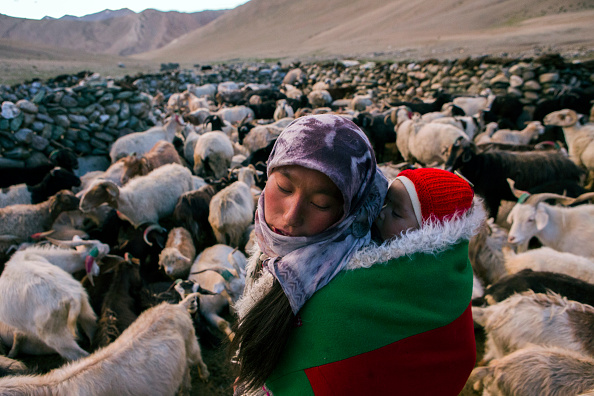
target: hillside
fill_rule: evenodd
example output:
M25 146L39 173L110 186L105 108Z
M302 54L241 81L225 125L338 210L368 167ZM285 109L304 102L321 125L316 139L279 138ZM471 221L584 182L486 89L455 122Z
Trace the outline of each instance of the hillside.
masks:
M594 3L581 0L569 0L562 2L554 0L420 0L412 2L408 0L395 0L388 2L381 0L329 0L322 2L315 0L252 0L228 12L210 24L193 31L158 50L136 55L135 58L147 60L164 59L180 62L198 62L247 58L256 59L280 59L309 57L318 58L337 56L383 56L393 59L403 58L477 55L500 52L520 53L537 47L545 50L558 47L567 50L594 50Z
M38 45L89 52L124 56L157 49L185 34L207 24L222 15L226 11L206 11L194 13L164 12L149 9L140 13L126 12L103 12L79 18L68 17L57 19L32 20L5 16L0 14L0 39L4 39L25 42Z

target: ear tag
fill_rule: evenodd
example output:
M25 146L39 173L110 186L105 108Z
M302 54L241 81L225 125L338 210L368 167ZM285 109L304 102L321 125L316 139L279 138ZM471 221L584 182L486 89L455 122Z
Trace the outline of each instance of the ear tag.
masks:
M222 272L221 270L221 274L225 281L228 281L235 277L231 272L227 270L223 270Z
M90 256L94 258L97 258L99 253L99 251L97 247L95 246L90 250L89 255Z
M519 204L523 204L527 199L530 195L529 193L525 192L519 197L517 203Z

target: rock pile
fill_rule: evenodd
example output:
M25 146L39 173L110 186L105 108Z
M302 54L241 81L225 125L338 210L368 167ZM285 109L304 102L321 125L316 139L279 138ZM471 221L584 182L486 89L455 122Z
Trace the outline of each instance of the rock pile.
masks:
M173 93L184 91L189 83L199 84L234 81L242 85L254 83L278 87L289 70L297 66L303 70L303 79L296 82L306 95L316 83L329 88L342 88L345 96L332 99L349 99L353 94L371 94L375 101L387 104L391 102L416 98L429 99L442 90L455 95L479 95L487 89L497 95L511 94L519 98L527 114L531 115L539 101L552 98L572 88L586 88L594 86L594 66L590 63L567 63L557 54L534 59L469 58L449 61L426 60L421 62L383 62L335 61L283 66L263 63L204 66L195 70L177 70L148 75L130 76L117 80L86 72L68 76L61 76L45 82L31 81L11 87L0 86L1 115L0 120L0 165L31 166L46 161L50 152L61 146L71 147L80 155L107 155L112 142L120 136L133 131L142 131L161 122L165 116L163 105L153 103L153 97L160 91L166 99Z

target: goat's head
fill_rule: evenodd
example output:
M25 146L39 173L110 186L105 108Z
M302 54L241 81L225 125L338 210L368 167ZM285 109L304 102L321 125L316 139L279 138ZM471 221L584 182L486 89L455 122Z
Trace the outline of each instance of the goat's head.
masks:
M477 154L478 150L475 144L469 140L462 137L457 138L449 149L449 155L445 162L444 169L450 171L462 168L466 164L472 160Z
M48 201L49 203L49 211L50 215L56 217L63 212L77 209L79 204L79 198L74 195L71 191L67 190L61 190L50 198Z
M150 172L150 167L147 159L143 156L138 156L134 153L124 158L124 166L123 173L121 179L122 185L126 184L130 179L136 176L145 175Z
M159 255L159 267L163 269L167 275L173 279L180 278L178 277L186 276L192 264L192 260L184 255L176 248L166 247L161 252Z
M117 200L119 196L119 187L111 181L107 180L101 180L87 191L82 197L80 201L80 209L85 212L97 207L102 204L106 203L114 208L118 208Z
M513 207L508 216L507 221L511 226L508 236L508 242L512 244L522 244L529 241L532 237L536 235L546 227L549 221L549 217L544 200L553 199L559 201L565 205L573 203L576 199L557 194L551 193L531 194L525 191L519 190L514 187L515 184L513 180L507 179L512 192L518 199L517 204Z
M576 124L578 121L578 114L574 110L568 109L561 110L550 113L544 117L544 125L551 125L563 127L569 127Z
M77 187L81 185L81 180L73 173L67 170L60 167L55 167L57 168L52 169L49 174L44 177L43 182L50 187L53 187L59 189L69 189L75 186Z

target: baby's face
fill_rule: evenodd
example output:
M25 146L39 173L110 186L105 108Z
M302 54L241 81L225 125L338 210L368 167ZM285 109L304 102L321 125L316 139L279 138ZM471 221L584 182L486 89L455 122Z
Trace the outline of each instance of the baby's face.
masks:
M396 179L389 187L386 197L385 204L375 222L375 224L383 241L399 235L404 231L411 229L416 229L420 228L415 215L411 199L405 187L400 180Z

